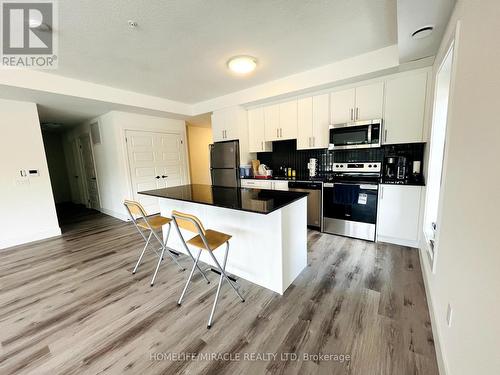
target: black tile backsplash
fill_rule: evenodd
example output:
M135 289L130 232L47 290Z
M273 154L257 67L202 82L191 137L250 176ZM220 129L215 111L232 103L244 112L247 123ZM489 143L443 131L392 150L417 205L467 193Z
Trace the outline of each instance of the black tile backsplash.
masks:
M308 175L307 164L310 158L314 158L318 159L318 175L323 176L331 170L331 166L335 163L356 162L382 162L385 156L405 156L410 160L418 160L423 161L425 143L417 143L394 145L388 145L377 148L369 149L328 151L328 149L300 150L296 150L296 140L273 141L273 152L257 152L257 158L260 162L270 167L273 171L274 175L278 175L280 166L295 169L298 177L304 177Z

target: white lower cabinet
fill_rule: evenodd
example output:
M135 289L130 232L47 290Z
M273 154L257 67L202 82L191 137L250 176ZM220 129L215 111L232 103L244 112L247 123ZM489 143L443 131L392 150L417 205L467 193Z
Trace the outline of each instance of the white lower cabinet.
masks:
M242 179L241 182L241 187L246 188L250 188L267 189L271 190L273 187L272 183L274 182L271 180L248 179Z
M288 181L272 181L272 189L275 190L279 190L288 191Z
M241 187L248 188L254 188L274 190L279 190L288 191L288 181L265 180L253 179L241 179Z
M380 184L379 191L377 229L377 241L384 242L413 247L418 247L419 235L419 217L422 186L394 185Z

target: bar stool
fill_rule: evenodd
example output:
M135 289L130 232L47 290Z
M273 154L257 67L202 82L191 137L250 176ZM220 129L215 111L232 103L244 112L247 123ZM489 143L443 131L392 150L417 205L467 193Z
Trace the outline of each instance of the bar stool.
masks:
M157 265L150 285L153 286L161 263L163 259L165 251L168 250L166 244L167 244L170 233L172 219L160 216L160 215L149 217L146 214L145 210L139 202L129 200L125 200L124 204L135 227L146 242L132 273L135 274L147 248L150 243L152 237L156 238L156 239L162 247L153 250L158 257ZM155 231L161 229L164 225L168 225L168 229L165 241L161 239ZM184 271L186 269L181 266L169 250L167 253L178 266ZM143 233L149 231L148 237ZM161 253L157 252L161 249Z
M178 302L180 306L196 267L205 276L202 270L199 268L198 263L202 250L207 250L220 273L220 277L213 306L208 321L207 328L210 329L218 300L223 280L225 279L243 302L245 301L238 289L229 278L225 271L229 249L229 241L232 236L224 233L208 229L206 231L200 220L195 216L173 210L172 215L174 225L184 245L194 262L192 269ZM226 250L223 261L222 266L212 252L224 244L226 244ZM180 228L198 235L186 241L181 233ZM189 244L199 249L195 259L192 255L187 245Z

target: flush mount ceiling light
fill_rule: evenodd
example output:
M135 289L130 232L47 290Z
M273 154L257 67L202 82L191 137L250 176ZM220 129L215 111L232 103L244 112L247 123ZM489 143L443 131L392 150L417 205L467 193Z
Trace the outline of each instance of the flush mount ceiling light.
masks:
M127 21L129 28L133 29L137 28L138 24L136 21L132 20L128 20L128 23Z
M255 57L249 56L235 56L228 60L227 65L229 69L233 72L237 74L247 74L251 72L256 69L257 61Z
M434 26L432 25L427 25L429 26L425 26L418 29L411 34L411 37L414 39L422 39L427 37L431 35L434 29Z

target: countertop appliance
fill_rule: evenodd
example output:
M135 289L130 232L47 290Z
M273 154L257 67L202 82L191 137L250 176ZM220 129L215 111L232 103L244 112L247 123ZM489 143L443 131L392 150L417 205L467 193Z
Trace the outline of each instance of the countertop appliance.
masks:
M381 147L382 129L382 119L375 119L372 120L352 122L341 124L329 125L329 149L332 150L353 149Z
M316 177L317 173L317 169L318 167L317 163L318 159L314 158L310 158L308 164L307 163L307 168L309 171L309 177Z
M322 196L323 198L322 189L322 182L288 181L288 187L289 191L305 192L309 193L307 199L307 226L313 227L322 231Z
M407 184L414 185L419 185L423 184L423 179L421 171L421 161L410 161L406 156L388 156L384 158L384 163L382 177L382 183L387 184L394 184L403 185Z
M363 239L371 241L375 241L377 210L378 188L381 172L381 162L367 162L357 163L334 163L332 173L328 175L323 190L323 230L328 233Z
M217 142L210 145L210 167L212 183L213 186L217 186L236 187L240 186L239 169L239 141L226 141L224 142Z

